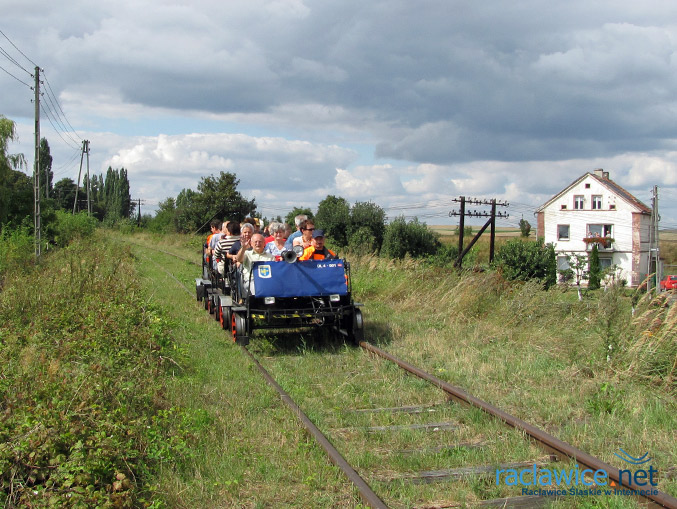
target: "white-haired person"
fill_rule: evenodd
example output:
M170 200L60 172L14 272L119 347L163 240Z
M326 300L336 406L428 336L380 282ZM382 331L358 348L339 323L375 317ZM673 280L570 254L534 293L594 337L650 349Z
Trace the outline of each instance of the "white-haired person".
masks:
M298 214L300 215L295 216L294 222L297 229L294 233L291 233L288 237L286 242L286 246L287 250L291 250L293 246L293 240L298 237L302 235L301 226L302 222L308 219L307 215L303 214Z
M269 230L273 238L273 240L265 244L264 251L275 256L278 261L281 258L284 251L287 251L286 244L286 238L287 225L279 222L272 222L269 226Z
M302 221L301 226L302 235L295 238L292 243L292 246L296 246L299 245L305 249L311 246L313 236L313 232L315 229L314 221L310 219L306 219L305 221Z
M264 252L265 242L263 235L256 233L249 239L241 240L241 247L236 256L235 260L240 264L242 273L243 291L240 295L255 295L255 289L252 281L250 285L251 270L255 261L259 261L274 260L274 255Z

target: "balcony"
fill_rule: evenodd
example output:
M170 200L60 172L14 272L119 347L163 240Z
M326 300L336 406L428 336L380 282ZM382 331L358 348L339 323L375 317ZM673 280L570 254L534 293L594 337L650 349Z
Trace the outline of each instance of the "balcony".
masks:
M593 236L591 237L584 237L583 240L586 245L586 251L591 251L594 245L597 245L599 252L607 252L614 251L614 239L610 237Z

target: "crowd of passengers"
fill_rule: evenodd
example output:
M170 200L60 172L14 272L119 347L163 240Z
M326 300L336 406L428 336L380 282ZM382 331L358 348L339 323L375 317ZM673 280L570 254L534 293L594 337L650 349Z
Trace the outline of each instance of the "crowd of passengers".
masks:
M230 267L238 267L241 271L243 280L248 281L253 262L264 261L282 260L285 252L293 250L294 246L302 246L303 254L298 257L298 261L330 259L336 258L336 254L324 246L324 230L316 229L314 222L305 215L296 215L295 220L296 231L292 233L290 228L286 223L272 222L261 231L259 218L246 218L244 222L212 220L210 224L211 233L207 238L204 248L205 262L223 278Z

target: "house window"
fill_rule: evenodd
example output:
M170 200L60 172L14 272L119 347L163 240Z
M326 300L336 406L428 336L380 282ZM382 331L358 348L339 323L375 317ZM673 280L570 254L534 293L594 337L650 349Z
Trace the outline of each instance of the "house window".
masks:
M568 256L558 256L557 259L557 270L562 271L567 270L570 268Z
M592 195L592 209L595 210L601 210L602 208L602 196L600 195Z
M590 189L590 183L586 183L585 186L586 189Z
M589 224L587 230L587 237L613 237L613 225L609 224Z
M583 209L584 201L584 199L583 195L575 195L574 198L574 209L578 210Z
M565 204L561 204L561 210L565 210L567 209L567 205Z
M570 225L558 225L558 229L557 234L558 240L569 240L570 236Z
M612 258L600 257L599 260L600 265L600 269L604 270L609 268L612 264Z
M616 210L616 205L614 204L610 204L609 207L610 210Z

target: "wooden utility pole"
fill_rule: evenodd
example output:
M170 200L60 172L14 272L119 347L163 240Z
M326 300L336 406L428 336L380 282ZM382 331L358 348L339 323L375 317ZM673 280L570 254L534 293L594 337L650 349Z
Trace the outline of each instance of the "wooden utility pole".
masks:
M495 222L496 218L508 218L509 214L496 212L496 206L508 206L508 202L497 202L495 198L490 201L473 199L468 200L463 196L452 201L460 202L461 206L460 212L453 211L449 212L449 216L460 216L459 225L459 253L454 265L460 268L464 257L470 250L488 227L491 226L490 233L491 231L489 261L492 262L494 257L495 235ZM489 219L485 224L473 238L467 247L463 247L464 216L475 217L489 217ZM491 205L491 213L480 211L466 211L465 207L466 203L470 203L478 205Z
M38 260L41 255L41 218L40 195L40 70L37 65L35 68L35 84L34 88L35 96L35 147L34 170L34 219L35 241L35 255Z

